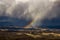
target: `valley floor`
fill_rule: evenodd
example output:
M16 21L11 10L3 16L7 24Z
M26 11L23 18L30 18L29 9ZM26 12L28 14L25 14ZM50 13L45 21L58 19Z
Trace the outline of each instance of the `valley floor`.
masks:
M60 34L58 33L50 33L52 32L48 33L44 32L36 33L35 32L31 33L31 30L29 34L29 32L23 32L19 31L15 32L4 31L0 31L0 40L60 40Z

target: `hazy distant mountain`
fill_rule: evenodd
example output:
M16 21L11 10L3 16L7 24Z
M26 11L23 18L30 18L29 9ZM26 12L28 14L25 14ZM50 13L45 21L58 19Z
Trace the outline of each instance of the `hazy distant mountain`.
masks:
M32 20L31 19L27 20L25 18L21 18L21 19L11 17L5 16L0 16L0 28L6 28L11 26L13 28L17 26L21 28L22 27L27 26ZM41 24L43 25L39 25L43 28L60 28L60 19L59 18L55 18L51 20L46 19L45 18Z
M0 27L8 27L12 26L12 27L16 26L23 27L27 25L31 22L31 20L27 20L23 18L21 19L15 18L4 16L0 16Z
M44 19L42 22L42 27L43 27L46 28L44 27L51 28L59 28L60 30L60 18L58 16L57 18L49 19Z

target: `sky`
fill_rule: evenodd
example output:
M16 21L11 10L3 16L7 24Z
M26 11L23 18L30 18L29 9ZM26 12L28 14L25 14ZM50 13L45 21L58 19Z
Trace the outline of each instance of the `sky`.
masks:
M13 2L11 3L10 4L8 0L4 1L5 0L2 1L0 0L0 6L1 4L0 9L0 16L6 16L14 18L18 18L19 20L23 18L25 19L23 20L30 20L31 19L32 20L29 24L24 27L27 28L31 28L29 27L38 28L35 26L49 26L54 25L52 26L56 25L54 26L60 25L60 20L59 22L60 18L59 19L60 15L60 10L59 12L60 8L59 5L60 7L60 2L59 4L60 1L58 0L12 0L14 1L10 0L11 1ZM56 23L57 21L57 25Z
M17 4L19 1L23 2L26 2L30 0L17 0L16 0Z

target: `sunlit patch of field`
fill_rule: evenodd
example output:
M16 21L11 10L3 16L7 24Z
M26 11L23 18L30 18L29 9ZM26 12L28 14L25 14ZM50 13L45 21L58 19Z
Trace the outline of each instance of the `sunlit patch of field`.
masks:
M43 37L49 39L60 39L60 34L54 33L47 33L35 34L31 34L27 33L25 34L34 38L43 38ZM48 37L49 38L47 38L47 37Z
M42 35L51 35L56 36L60 36L60 34L54 33L42 33Z
M25 34L34 38L42 37L39 35L37 35L26 33Z

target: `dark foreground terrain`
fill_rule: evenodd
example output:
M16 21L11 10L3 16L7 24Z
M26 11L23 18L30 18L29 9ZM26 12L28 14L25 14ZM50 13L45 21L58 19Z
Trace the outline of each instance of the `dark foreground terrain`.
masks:
M39 32L41 33L37 32L33 32L29 31L30 32L26 31L21 31L13 32L9 31L11 32L7 31L0 31L0 40L60 40L60 33L56 33L50 32L51 33L47 32Z

